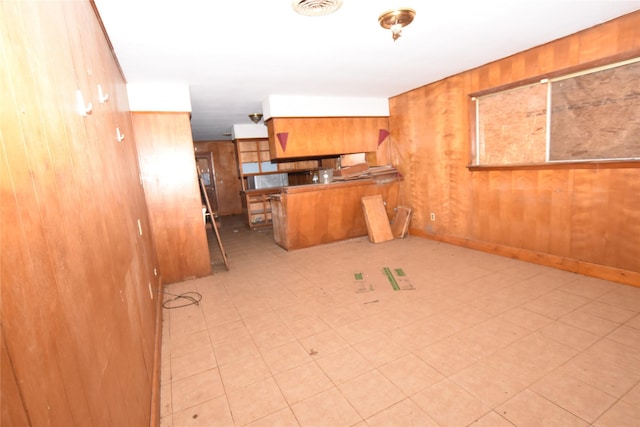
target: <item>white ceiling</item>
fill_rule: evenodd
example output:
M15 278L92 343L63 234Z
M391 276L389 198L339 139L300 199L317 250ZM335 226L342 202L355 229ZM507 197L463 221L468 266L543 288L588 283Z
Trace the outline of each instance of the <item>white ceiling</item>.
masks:
M247 114L262 111L262 102L269 94L302 95L390 97L472 68L615 18L640 8L639 0L344 0L341 8L332 14L320 17L301 16L292 10L291 0L94 0L127 80L131 83L183 83L189 85L192 105L192 129L194 141L228 139L233 124L251 123ZM390 32L378 26L378 15L397 6L414 8L416 16L397 41L393 42Z

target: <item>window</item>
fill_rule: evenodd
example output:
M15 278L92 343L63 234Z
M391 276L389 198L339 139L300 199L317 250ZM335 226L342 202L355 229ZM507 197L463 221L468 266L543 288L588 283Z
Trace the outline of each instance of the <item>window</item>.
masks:
M640 57L630 60L577 73L559 76L524 85L474 96L475 118L475 135L472 153L472 164L478 166L538 164L611 160L640 160Z

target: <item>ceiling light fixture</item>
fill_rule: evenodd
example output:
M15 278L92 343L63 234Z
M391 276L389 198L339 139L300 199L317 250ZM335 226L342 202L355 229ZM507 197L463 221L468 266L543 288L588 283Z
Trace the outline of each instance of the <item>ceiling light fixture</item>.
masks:
M256 124L258 124L263 117L263 114L257 113L251 113L253 114L249 114L248 116L251 120L253 122Z
M402 8L400 9L396 9L385 12L378 17L379 23L384 29L391 29L393 40L396 41L401 35L402 29L412 22L416 14L415 10L408 8Z
M327 15L334 12L340 8L342 4L342 0L292 0L292 8L299 14L307 16L320 16Z

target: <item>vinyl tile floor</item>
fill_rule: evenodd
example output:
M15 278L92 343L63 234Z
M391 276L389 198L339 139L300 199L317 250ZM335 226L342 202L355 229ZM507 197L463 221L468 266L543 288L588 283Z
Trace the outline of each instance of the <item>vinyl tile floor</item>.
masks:
M165 286L164 301L191 291L203 296L198 305L164 309L161 378L161 426L310 426L314 427L355 426L492 426L578 426L619 427L640 425L640 289L412 236L373 245L366 237L288 252L273 243L272 228L250 231L239 217L222 217L220 231L231 270L225 270L213 233L209 230L213 275ZM182 298L166 305L180 305ZM395 281L396 290L385 269Z

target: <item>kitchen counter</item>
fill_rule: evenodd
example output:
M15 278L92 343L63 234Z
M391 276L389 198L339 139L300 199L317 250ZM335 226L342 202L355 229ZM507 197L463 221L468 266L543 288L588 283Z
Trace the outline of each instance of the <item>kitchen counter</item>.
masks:
M285 249L290 250L314 246L367 235L367 228L361 204L361 197L380 194L386 203L387 215L391 216L398 202L399 178L388 178L382 179L366 178L357 180L337 181L326 184L316 184L282 187L279 193L270 194L274 237L275 242Z

